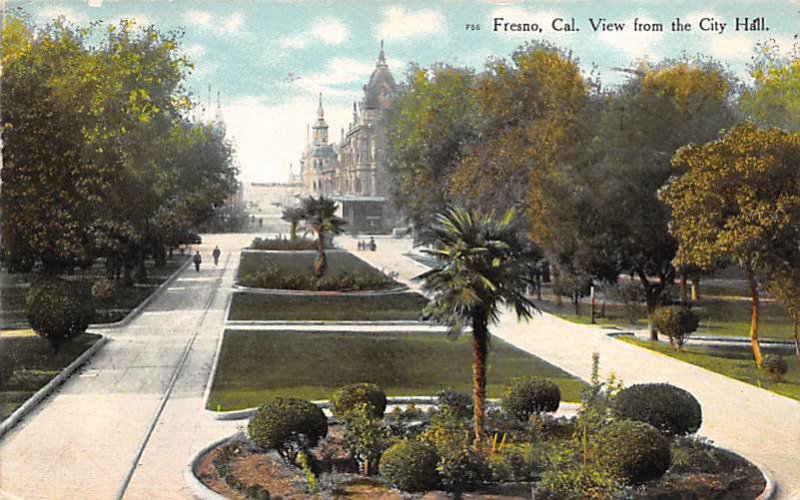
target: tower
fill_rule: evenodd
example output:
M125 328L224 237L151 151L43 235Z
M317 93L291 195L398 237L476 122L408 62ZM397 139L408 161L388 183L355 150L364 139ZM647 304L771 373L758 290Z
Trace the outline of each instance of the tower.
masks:
M328 126L324 118L324 111L322 101L322 95L320 92L319 97L319 104L317 114L317 120L313 127L313 141L315 145L320 145L327 144L328 140Z

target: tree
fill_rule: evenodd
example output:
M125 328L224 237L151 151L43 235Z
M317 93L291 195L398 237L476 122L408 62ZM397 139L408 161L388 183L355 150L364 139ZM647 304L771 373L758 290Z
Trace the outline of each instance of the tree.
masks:
M741 97L741 108L747 116L760 126L777 127L790 132L800 132L800 95L797 91L800 87L800 49L796 42L790 51L782 53L775 40L756 45L756 53L749 67L753 82L752 86L744 90Z
M297 240L297 229L299 224L303 218L303 211L302 207L288 207L283 210L282 215L282 220L290 223L291 227L291 240Z
M395 104L393 116L388 128L389 169L393 176L395 189L394 196L396 202L419 227L432 223L432 215L445 209L450 201L448 189L451 173L458 160L463 144L474 136L473 118L474 114L472 87L475 73L471 70L441 64L426 68L412 66L407 73L406 82Z
M335 214L338 209L338 205L331 199L321 196L318 199L311 196L302 200L301 206L306 227L317 235L317 246L318 256L313 265L313 269L315 276L319 277L323 276L327 268L327 260L325 252L325 244L327 239L343 233L346 221Z
M486 396L486 368L490 335L489 324L499 321L502 306L513 306L518 318L529 319L536 306L524 295L532 282L534 266L539 257L529 244L520 237L515 212L510 209L498 220L492 211L488 214L458 208L454 208L437 216L432 229L434 249L427 252L441 262L439 266L415 278L423 281L423 289L433 297L425 309L425 314L435 320L448 324L451 336L458 336L466 326L471 326L473 342L473 419L475 447L480 448L484 439L484 423Z
M750 122L735 127L721 139L698 146L687 146L674 155L673 164L679 174L663 190L661 198L671 209L673 218L670 228L678 243L676 265L695 265L702 269L708 269L723 259L728 258L744 270L750 287L752 309L750 335L755 362L760 368L762 360L758 334L759 314L759 274L775 255L787 248L799 248L797 222L800 218L800 184L797 169L800 158L800 134L791 135L776 129L760 131Z

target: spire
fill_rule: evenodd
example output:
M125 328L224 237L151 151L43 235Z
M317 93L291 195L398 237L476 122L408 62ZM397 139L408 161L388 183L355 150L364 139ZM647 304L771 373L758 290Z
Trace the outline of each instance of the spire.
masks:
M357 122L357 106L355 100L353 103L353 121L355 125Z
M323 121L324 117L324 111L322 101L322 93L319 93L319 100L318 113L318 119Z
M382 66L381 65L385 66L386 64L384 49L384 42L385 41L381 40L381 47L378 59L378 66Z
M217 95L217 107L216 112L214 118L214 125L220 129L225 130L226 126L223 115L221 105L221 100L220 93L218 90Z

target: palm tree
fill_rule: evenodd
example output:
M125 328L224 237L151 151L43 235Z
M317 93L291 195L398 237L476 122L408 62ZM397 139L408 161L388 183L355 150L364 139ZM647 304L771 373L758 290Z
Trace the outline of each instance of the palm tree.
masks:
M486 366L490 336L488 325L497 323L503 306L512 306L519 319L529 319L537 306L524 295L532 284L536 263L540 257L535 249L521 237L515 222L515 212L509 209L500 220L496 219L493 212L487 214L456 208L438 216L432 228L435 249L425 251L440 260L440 266L414 278L423 281L423 290L432 297L424 312L426 316L450 326L449 335L457 337L466 326L471 326L473 342L473 418L475 447L480 449L483 444L486 389Z
M343 234L346 221L335 214L339 206L331 199L321 196L318 199L311 196L302 200L301 209L303 213L302 217L308 229L316 233L318 239L317 244L318 256L313 265L314 275L320 277L324 274L327 267L327 261L325 251L325 242L328 235L333 236Z
M300 222L303 218L304 211L302 207L288 207L283 210L282 215L282 220L291 223L291 240L297 240L297 229Z

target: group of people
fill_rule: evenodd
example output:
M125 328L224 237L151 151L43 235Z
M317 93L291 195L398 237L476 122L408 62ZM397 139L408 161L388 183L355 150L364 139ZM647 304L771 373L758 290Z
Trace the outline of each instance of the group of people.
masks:
M200 265L202 262L202 257L198 249L194 255L192 260L194 264L196 270L198 273L200 269ZM219 265L218 264L219 258L221 254L221 250L216 245L212 252L212 256L215 266Z
M375 242L374 237L370 237L369 241L359 240L357 247L359 251L367 250L372 251L376 251L377 247Z

